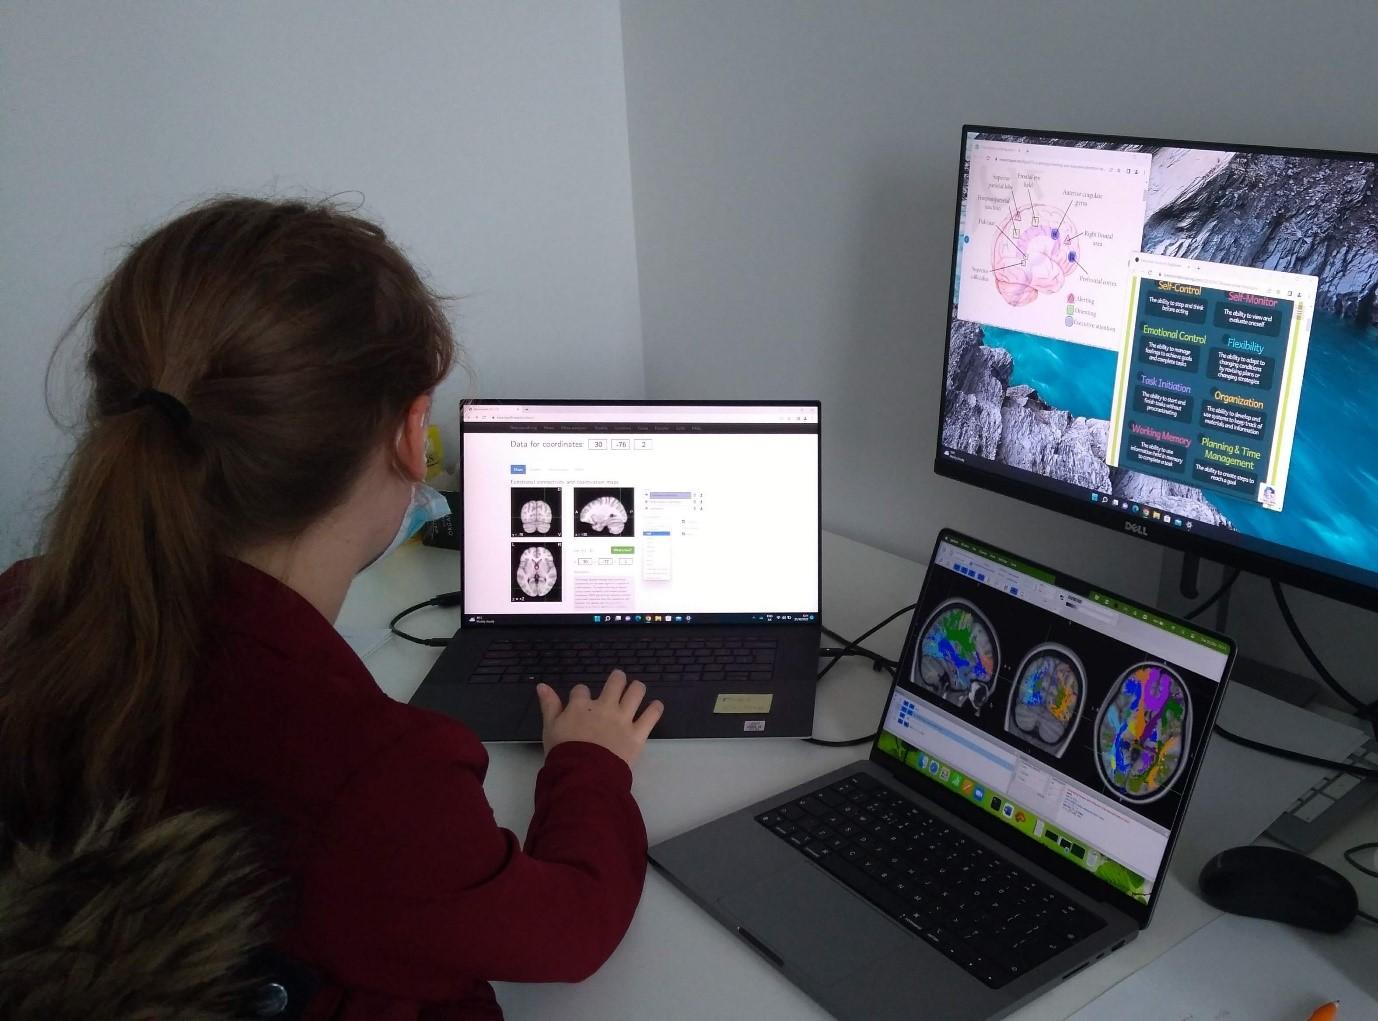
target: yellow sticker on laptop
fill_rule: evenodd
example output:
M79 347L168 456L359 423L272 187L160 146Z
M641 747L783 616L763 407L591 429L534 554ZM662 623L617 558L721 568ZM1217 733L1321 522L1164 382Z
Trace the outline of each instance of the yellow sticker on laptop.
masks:
M726 693L717 695L713 711L716 714L745 714L766 713L770 711L774 694Z

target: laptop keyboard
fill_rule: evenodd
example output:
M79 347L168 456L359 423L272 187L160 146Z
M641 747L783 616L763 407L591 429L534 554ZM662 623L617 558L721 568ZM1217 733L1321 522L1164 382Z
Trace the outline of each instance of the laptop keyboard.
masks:
M774 639L749 637L605 637L594 639L557 639L501 640L491 643L470 678L471 683L544 683L567 686L579 683L600 687L612 668L622 668L630 678L650 684L679 684L740 682L766 683L772 680L777 643Z
M1106 925L1103 920L865 774L859 772L757 816L756 820L991 988L999 988Z

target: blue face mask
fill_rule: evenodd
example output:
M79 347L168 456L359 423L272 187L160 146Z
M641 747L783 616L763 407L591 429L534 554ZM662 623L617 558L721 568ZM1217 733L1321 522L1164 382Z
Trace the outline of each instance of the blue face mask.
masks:
M398 548L427 523L445 517L451 513L451 508L443 494L428 485L419 482L413 484L411 500L402 518L397 532L389 545L370 564L375 563Z

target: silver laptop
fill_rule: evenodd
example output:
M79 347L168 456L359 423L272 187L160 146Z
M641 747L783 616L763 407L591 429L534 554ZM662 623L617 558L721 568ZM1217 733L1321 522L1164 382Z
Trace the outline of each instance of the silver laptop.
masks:
M598 691L611 669L621 668L667 706L653 736L764 738L809 735L812 729L820 630L820 406L817 401L630 402L473 400L461 407L462 625L411 701L462 718L484 741L539 741L542 725L534 685L543 680L564 695L578 682Z
M940 535L869 757L654 846L650 858L676 885L839 1019L981 1021L1002 1016L1134 938L1151 918L1235 652L1231 641L948 530Z

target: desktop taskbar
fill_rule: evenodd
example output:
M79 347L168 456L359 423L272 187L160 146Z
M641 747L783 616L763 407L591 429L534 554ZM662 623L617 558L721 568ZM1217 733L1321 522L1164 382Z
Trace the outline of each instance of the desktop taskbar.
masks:
M559 613L465 614L462 621L465 626L502 626L547 625L583 626L591 625L616 626L719 625L791 625L818 623L819 615L815 610L778 613L579 613L575 614Z

